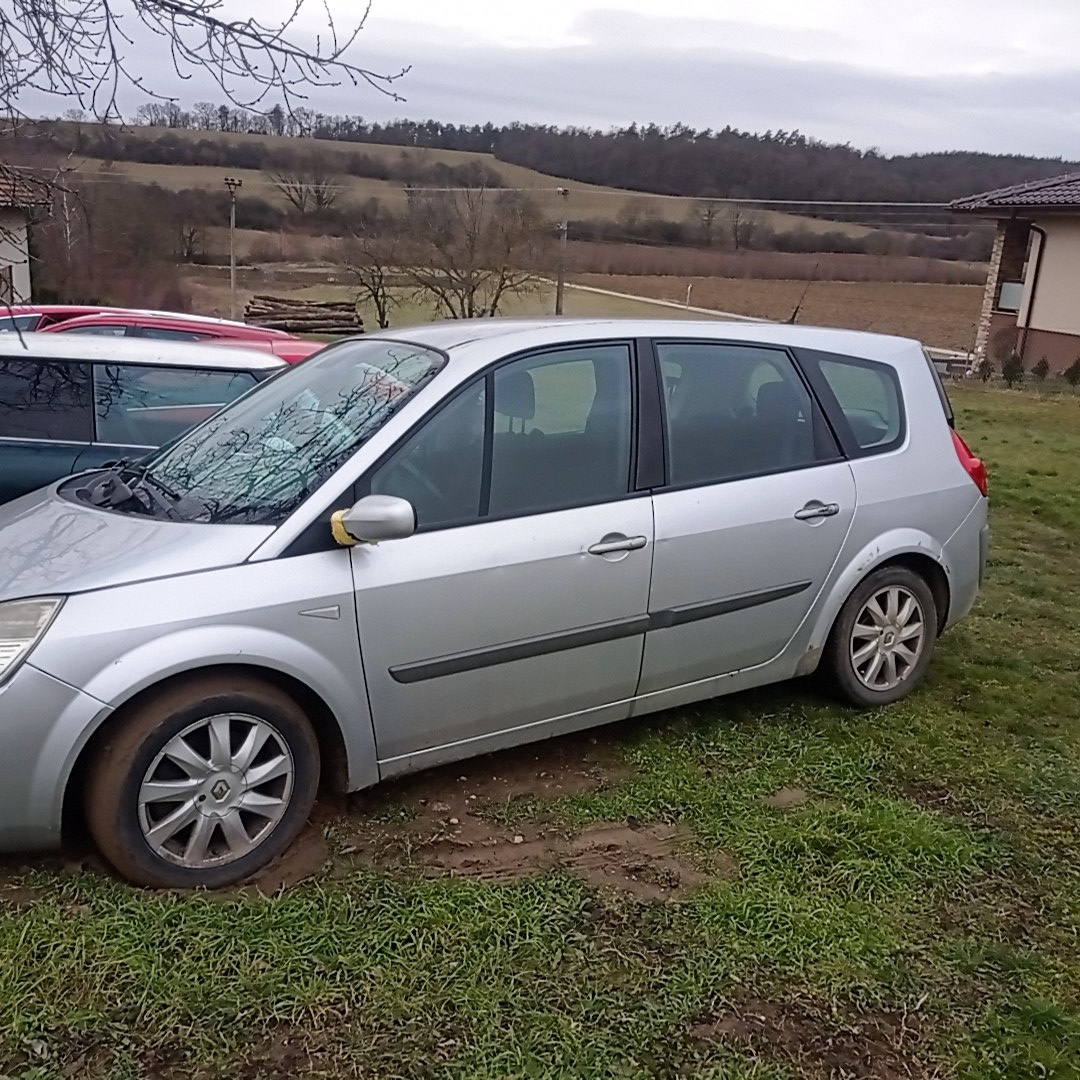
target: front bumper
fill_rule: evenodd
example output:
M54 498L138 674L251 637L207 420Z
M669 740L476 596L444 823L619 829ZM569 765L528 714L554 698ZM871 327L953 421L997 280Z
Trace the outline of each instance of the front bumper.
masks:
M64 790L79 751L110 709L102 703L26 663L0 688L0 852L52 848L60 844Z

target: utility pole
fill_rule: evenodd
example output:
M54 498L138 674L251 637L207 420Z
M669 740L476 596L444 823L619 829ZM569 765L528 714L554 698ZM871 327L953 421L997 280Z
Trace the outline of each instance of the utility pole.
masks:
M555 305L555 316L563 315L564 303L565 280L567 261L568 225L568 213L567 209L569 192L567 188L561 187L557 189L563 201L563 213L560 225L560 245Z
M242 180L237 178L225 177L224 182L229 191L230 197L230 318L236 320L237 316L236 303L236 269L235 246L236 208L236 192L242 185Z

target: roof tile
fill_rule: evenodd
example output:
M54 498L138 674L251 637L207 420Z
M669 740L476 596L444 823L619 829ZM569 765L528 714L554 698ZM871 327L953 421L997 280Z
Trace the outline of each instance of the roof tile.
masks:
M974 212L1026 208L1080 207L1080 171L1005 187L955 200L950 204L950 208L956 211Z

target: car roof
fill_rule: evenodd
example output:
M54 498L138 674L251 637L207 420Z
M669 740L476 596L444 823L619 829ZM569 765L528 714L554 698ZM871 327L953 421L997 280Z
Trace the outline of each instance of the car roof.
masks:
M291 336L285 331L255 326L241 322L202 315L148 311L133 309L106 309L69 319L57 325L64 328L63 332L69 332L71 328L86 326L143 323L141 324L185 328L197 326L228 332L232 331L250 333L266 339L287 338Z
M698 338L804 348L874 358L891 359L919 344L912 339L863 331L767 322L708 321L661 319L551 317L543 319L511 318L455 320L375 332L365 336L397 339L452 352L471 343L500 341L509 349L612 338Z
M201 343L177 342L146 338L102 338L94 336L4 332L0 337L0 355L7 359L26 358L97 362L134 363L153 365L256 371L281 369L286 364L272 353L254 349L208 346Z

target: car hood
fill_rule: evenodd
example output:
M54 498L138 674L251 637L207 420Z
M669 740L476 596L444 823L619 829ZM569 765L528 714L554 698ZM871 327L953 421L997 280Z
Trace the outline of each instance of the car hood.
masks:
M39 595L76 593L243 563L274 530L272 526L189 524L132 516L68 502L51 487L0 506L0 601Z

